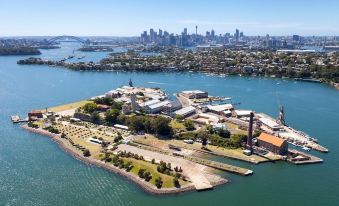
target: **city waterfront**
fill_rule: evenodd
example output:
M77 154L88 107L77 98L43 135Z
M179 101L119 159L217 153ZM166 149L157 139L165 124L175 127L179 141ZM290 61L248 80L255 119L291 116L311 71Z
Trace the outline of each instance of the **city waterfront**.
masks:
M339 112L339 94L337 90L325 85L289 80L262 78L220 77L196 73L139 73L117 72L79 72L45 66L23 66L15 64L22 56L0 57L0 137L2 144L0 144L0 205L7 205L160 205L198 205L213 204L248 205L251 199L253 205L335 205L338 201L339 170L337 144ZM255 174L247 178L225 173L221 174L232 182L203 193L195 192L172 196L159 197L149 195L132 183L121 177L96 167L84 164L58 148L57 144L43 136L27 133L9 121L9 116L17 112L23 116L33 108L42 108L75 101L91 97L127 83L131 77L135 85L161 88L169 95L185 89L194 89L209 90L212 96L231 96L234 102L241 102L239 107L263 112L277 117L279 104L284 104L286 111L286 120L288 124L318 138L320 142L331 151L327 154L311 152L324 159L324 164L297 166L282 162L257 165L226 159L218 160L254 170ZM42 57L60 59L71 53L74 49L72 43L60 49L42 51ZM98 61L108 53L102 52L86 52L86 60Z

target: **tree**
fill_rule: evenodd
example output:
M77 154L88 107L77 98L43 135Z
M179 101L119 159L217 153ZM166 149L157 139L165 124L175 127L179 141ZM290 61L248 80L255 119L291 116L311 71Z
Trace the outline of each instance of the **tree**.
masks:
M95 123L101 122L100 121L101 119L99 113L95 111L95 113L94 111L91 115L91 121Z
M123 139L123 138L120 132L118 132L116 137L114 139L115 144L116 143Z
M158 116L152 120L152 126L155 133L159 135L167 135L171 134L171 126L170 128L169 124L171 120L169 118L161 117L163 116Z
M187 119L186 121L185 119L184 125L186 128L186 130L191 131L195 130L195 127L193 121L191 119Z
M163 182L161 177L158 177L155 181L155 183L158 189L159 187L159 190L162 186Z
M91 154L89 150L87 149L86 148L83 152L83 154L86 158L87 157L91 156Z
M176 177L173 178L173 183L175 187L180 188L180 186L179 179Z
M202 136L201 141L202 139L202 147L206 147L207 146L208 136L207 132L203 132L201 136Z
M217 129L216 132L218 135L224 138L230 138L231 134L227 129L221 128L219 129Z
M117 123L117 119L120 114L120 111L117 109L110 109L106 111L105 114L105 119L106 123L112 125L116 123Z
M97 110L97 104L92 102L85 104L83 107L84 112L87 113L91 114L92 113Z
M93 101L97 104L102 104L110 106L113 105L114 100L111 98L107 97L103 97L101 98L97 98Z
M185 118L181 115L177 115L179 114L175 115L175 119L179 121L181 121Z
M146 176L144 174L146 170L144 169L139 169L138 174L138 175L140 178L144 178Z

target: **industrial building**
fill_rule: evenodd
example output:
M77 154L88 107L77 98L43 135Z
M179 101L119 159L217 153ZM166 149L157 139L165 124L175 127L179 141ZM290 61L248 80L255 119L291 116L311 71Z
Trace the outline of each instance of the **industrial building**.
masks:
M208 92L206 92L199 90L193 90L189 91L183 91L182 90L181 95L189 99L197 99L208 98Z
M252 112L251 110L236 110L234 111L235 113L237 118L250 117L250 116Z
M261 117L260 119L259 117L259 122L264 126L273 131L278 131L282 129L282 126L280 125L276 122L271 119L265 117Z
M196 108L192 106L187 106L189 107L185 107L174 112L175 115L180 115L184 117L186 117L191 115L195 113L196 112Z
M155 104L148 105L145 107L144 108L145 112L151 114L160 113L163 109L163 108L171 103L170 101L166 100L164 101L162 101Z
M225 111L229 111L234 109L233 108L232 104L221 104L219 105L208 105L207 107L209 111L214 113L217 114L221 115L225 115Z
M283 139L266 133L262 132L258 138L257 137L258 142L258 146L266 149L274 153L282 155L286 155L288 152L288 145L287 141Z

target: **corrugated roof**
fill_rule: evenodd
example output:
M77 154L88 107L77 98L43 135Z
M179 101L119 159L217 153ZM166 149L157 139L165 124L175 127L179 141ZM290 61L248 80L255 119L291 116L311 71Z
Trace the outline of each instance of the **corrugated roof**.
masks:
M262 132L258 138L258 140L264 141L276 146L281 147L285 141L284 139L278 137Z

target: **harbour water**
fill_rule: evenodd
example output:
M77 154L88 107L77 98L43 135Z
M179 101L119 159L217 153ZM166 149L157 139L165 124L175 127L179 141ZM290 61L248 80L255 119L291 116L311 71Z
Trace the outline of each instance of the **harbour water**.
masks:
M17 65L15 61L28 57L14 56L10 57L0 57L0 205L165 205L262 205L306 205L311 206L320 205L333 206L339 203L339 150L339 92L327 85L268 78L222 77L193 73L138 73L116 72L78 72L56 67ZM280 103L285 106L287 123L317 138L319 142L331 151L327 154L310 151L324 160L324 164L298 166L282 162L256 165L220 158L218 160L248 168L254 171L254 176L245 177L224 173L220 173L232 182L209 191L203 192L191 192L178 195L161 197L149 195L129 181L117 175L96 167L87 165L74 159L70 155L59 149L57 145L48 138L26 132L10 122L10 115L17 114L23 116L33 108L43 108L79 100L97 95L119 86L127 84L130 77L136 86L160 87L170 94L189 89L199 89L208 91L211 95L232 97L233 102L241 102L238 108L251 109L277 116ZM60 59L72 54L74 44L66 44L60 49L42 51L42 57ZM84 59L71 61L98 61L108 54L103 52L89 52Z

